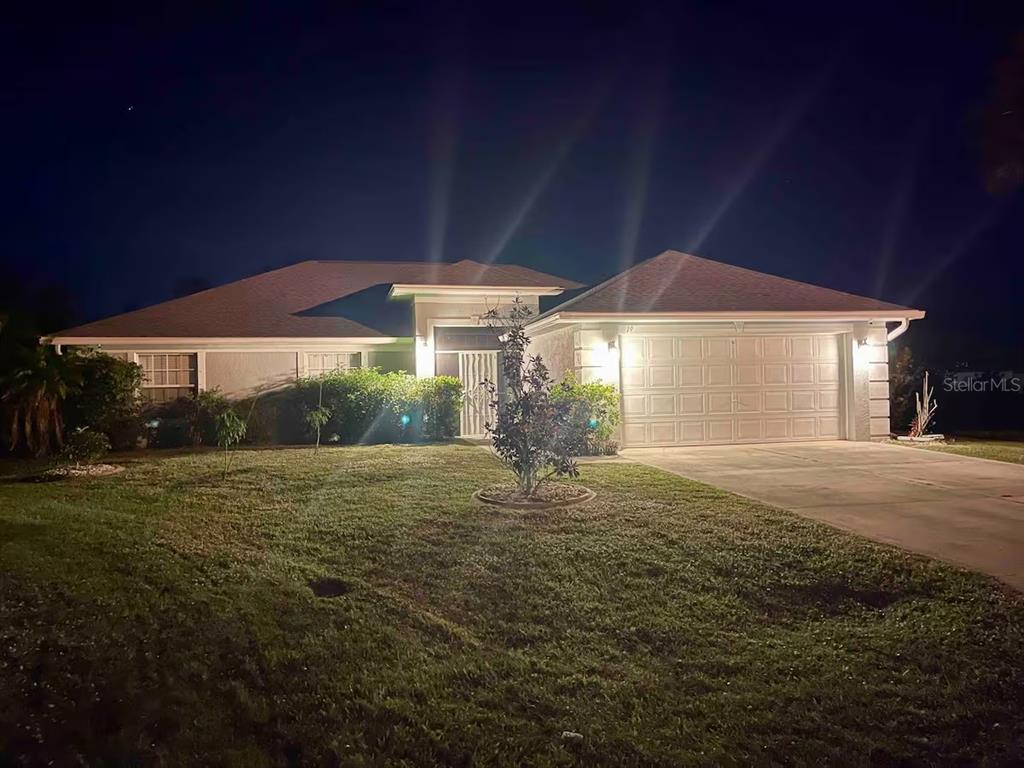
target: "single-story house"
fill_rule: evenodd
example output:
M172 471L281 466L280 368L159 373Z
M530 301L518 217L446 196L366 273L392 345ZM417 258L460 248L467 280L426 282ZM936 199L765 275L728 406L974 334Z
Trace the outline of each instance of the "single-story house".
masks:
M497 336L481 316L519 297L537 313L528 327L532 353L541 355L557 379L572 370L582 382L601 380L615 385L621 396L620 442L626 447L829 439L865 440L886 438L890 434L888 344L924 311L745 269L675 251L665 251L587 290L573 281L514 265L487 265L467 260L454 263L335 261L307 261L181 298L58 332L47 340L56 345L90 346L138 362L144 370L144 395L157 403L213 387L236 399L280 387L297 378L361 366L408 371L422 377L444 374L460 377L468 389L460 429L465 436L480 436L489 414L477 382L498 375ZM540 304L565 298L566 291L577 294L542 312Z

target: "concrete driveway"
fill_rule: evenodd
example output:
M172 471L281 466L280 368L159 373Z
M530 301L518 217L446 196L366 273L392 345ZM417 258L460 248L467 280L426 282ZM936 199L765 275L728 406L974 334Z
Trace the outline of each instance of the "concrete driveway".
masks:
M808 443L622 450L625 457L783 508L880 541L982 571L1024 591L1024 466L957 456L915 448L881 444L837 441Z

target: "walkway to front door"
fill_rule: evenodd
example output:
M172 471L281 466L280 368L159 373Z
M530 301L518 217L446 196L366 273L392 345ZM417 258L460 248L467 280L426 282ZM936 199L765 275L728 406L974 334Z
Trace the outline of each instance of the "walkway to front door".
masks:
M990 574L1024 591L1024 466L957 456L916 448L872 443L832 441L826 442L653 449L628 449L621 452L628 458L778 506L885 543L889 543Z

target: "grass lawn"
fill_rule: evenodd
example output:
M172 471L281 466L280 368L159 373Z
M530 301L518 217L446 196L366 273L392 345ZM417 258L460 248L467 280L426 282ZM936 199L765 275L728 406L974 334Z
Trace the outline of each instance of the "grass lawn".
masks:
M963 437L948 438L945 443L936 445L918 444L913 446L942 452L965 456L989 459L1019 464L1024 463L1024 440L1000 439L986 439Z
M571 509L528 513L495 511L469 502L473 489L504 477L497 463L478 447L384 447L239 451L225 480L217 454L139 455L119 477L46 483L0 482L0 764L140 763L169 765L679 765L1011 763L1020 753L1024 727L1024 601L982 577L889 549L697 483L628 463L585 465L582 479L599 498ZM314 597L308 582L336 578L333 598Z

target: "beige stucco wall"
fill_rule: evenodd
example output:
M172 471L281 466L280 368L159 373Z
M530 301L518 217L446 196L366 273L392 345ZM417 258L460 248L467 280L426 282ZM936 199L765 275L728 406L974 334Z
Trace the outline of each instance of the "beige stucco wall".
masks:
M549 370L554 380L561 380L569 370L575 371L574 360L576 331L574 327L568 326L559 328L546 334L542 334L532 337L527 354L540 356Z
M229 398L237 399L283 387L295 381L299 371L296 352L276 351L257 351L229 352L212 351L205 353L205 389L218 389Z

